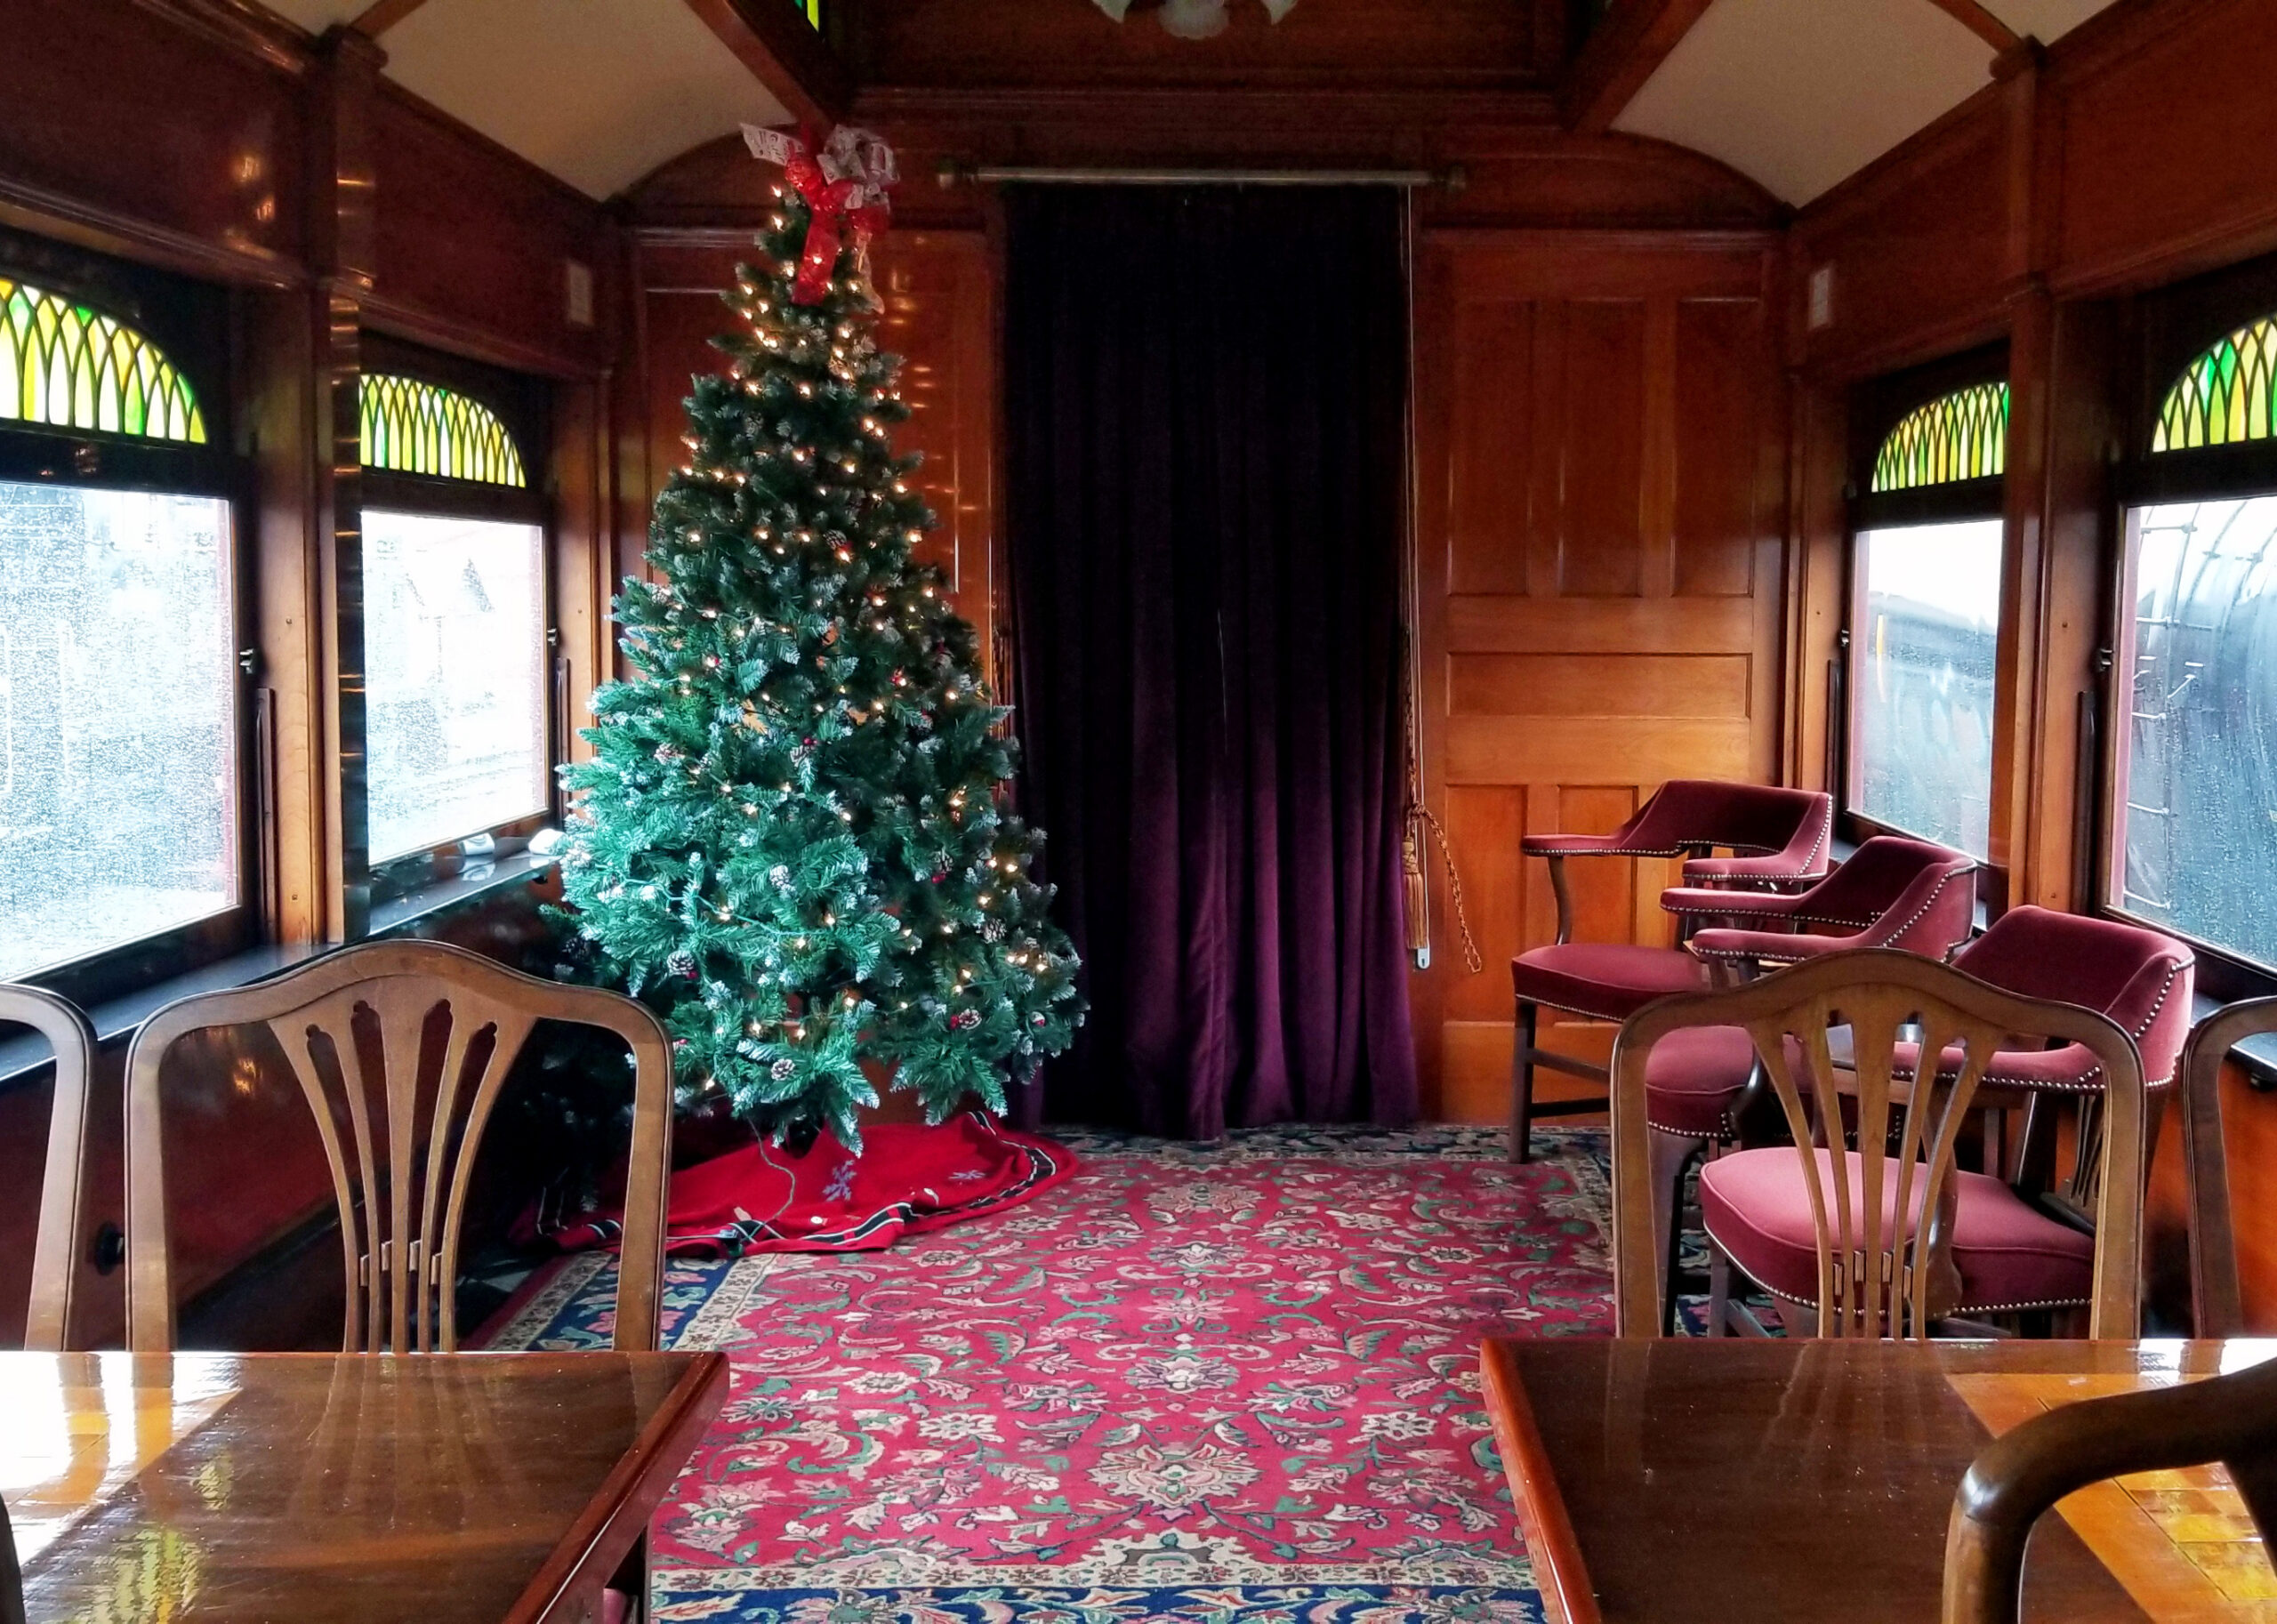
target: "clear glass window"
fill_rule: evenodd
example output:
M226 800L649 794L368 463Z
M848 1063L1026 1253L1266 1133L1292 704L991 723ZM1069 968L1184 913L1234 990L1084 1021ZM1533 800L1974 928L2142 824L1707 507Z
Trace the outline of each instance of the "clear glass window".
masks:
M2110 901L2128 913L2268 966L2277 963L2277 497L2174 503L2136 510L2129 515L2128 584L2120 669L2128 677L2128 714L2116 738L2118 800Z
M214 498L0 481L0 979L13 979L226 912L239 901L235 637L229 504Z
M1850 805L1868 819L1986 857L1989 843L1994 670L1998 633L2003 524L1996 519L1867 530L1856 537L1850 744Z
M365 514L365 615L369 858L375 864L451 842L544 811L548 806L543 535L537 526L368 510Z

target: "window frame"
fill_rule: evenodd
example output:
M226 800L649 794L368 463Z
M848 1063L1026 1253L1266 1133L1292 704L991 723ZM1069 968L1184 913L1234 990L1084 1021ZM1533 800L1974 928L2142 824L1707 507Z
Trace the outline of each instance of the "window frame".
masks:
M89 1007L245 953L266 937L261 814L265 763L257 740L257 548L251 544L257 506L253 463L235 446L226 344L229 324L226 293L156 273L84 257L59 245L0 232L0 273L92 308L133 329L164 351L195 392L207 436L203 444L0 418L0 481L213 498L225 503L233 674L230 727L235 752L231 827L237 895L234 904L203 918L25 973L22 980Z
M1855 844L1880 834L1927 840L1935 838L1871 816L1859 808L1864 764L1858 744L1857 711L1863 687L1858 680L1867 585L1862 562L1861 539L1871 531L2005 518L2005 474L1884 492L1871 490L1872 475L1881 446L1896 426L1912 412L1972 386L2008 382L2007 346L1999 344L1967 352L1863 385L1853 392L1843 553L1842 616L1837 634L1836 666L1839 685L1832 778L1838 835ZM1985 860L1980 865L1995 885L2005 882L2005 870ZM1996 617L1996 638L2007 630Z
M2104 649L2110 656L2098 696L2102 715L2112 720L2097 740L2089 912L2166 933L2190 944L2198 955L2198 991L2218 1002L2277 994L2277 967L2264 965L2177 927L2134 913L2113 898L2124 873L2126 772L2131 743L2132 663L2140 513L2146 508L2185 502L2277 496L2277 438L2153 453L2151 448L2167 394L2188 367L2212 345L2257 319L2277 316L2277 256L2209 274L2144 299L2135 322L2138 351L2128 413L2125 456L2112 484L2111 534L2115 553L2104 575L2111 589L2104 628Z
M366 333L364 374L402 376L466 397L493 413L503 424L521 465L525 484L518 486L363 465L359 510L533 526L540 532L541 599L544 625L539 652L544 676L542 740L546 783L545 805L538 811L379 863L371 862L367 820L364 880L374 909L460 876L468 866L519 851L538 831L560 824L564 802L558 771L567 758L566 663L561 652L554 503L540 478L541 463L531 454L549 444L544 383ZM367 776L363 796L368 808L370 788ZM487 840L490 850L470 849Z

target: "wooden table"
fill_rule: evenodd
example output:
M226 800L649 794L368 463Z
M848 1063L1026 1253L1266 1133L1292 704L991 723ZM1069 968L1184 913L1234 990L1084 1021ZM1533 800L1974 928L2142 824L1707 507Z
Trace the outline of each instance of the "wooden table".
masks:
M2273 1343L2037 1342L1909 1344L1813 1339L1490 1339L1483 1354L1487 1403L1550 1619L1569 1624L1728 1619L1932 1624L1939 1619L1943 1543L1953 1494L1969 1462L1993 1435L2049 1405L2253 1364L2277 1355ZM2027 1563L2026 1619L2096 1624L2108 1620L2277 1620L2277 1580L2233 1494L2217 1471L2152 1475L2076 1495L2039 1525Z
M421 1620L425 1624L584 1620L599 1617L600 1591L633 1548L728 1390L728 1363L720 1354L377 1355L0 1354L0 1482L21 1557L31 1620Z

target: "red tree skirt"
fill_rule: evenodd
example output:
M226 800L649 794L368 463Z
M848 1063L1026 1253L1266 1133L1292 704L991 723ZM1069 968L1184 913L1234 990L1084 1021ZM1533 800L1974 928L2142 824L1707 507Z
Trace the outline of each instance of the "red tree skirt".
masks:
M1015 1206L1072 1175L1078 1160L1066 1146L1013 1130L976 1112L937 1126L886 1123L867 1129L858 1159L825 1131L801 1158L761 1142L672 1173L666 1249L677 1254L881 1250L906 1234L922 1234ZM602 1210L574 1218L552 1236L566 1250L617 1244L621 1237L621 1210Z

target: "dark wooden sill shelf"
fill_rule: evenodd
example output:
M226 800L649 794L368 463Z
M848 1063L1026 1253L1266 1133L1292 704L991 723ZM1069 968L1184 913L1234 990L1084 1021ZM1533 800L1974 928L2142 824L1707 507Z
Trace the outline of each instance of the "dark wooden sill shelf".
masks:
M101 1046L123 1045L157 1009L185 996L252 984L338 949L332 944L265 945L150 985L87 1009ZM474 903L515 885L534 882L554 864L556 857L523 852L425 887L372 909L369 940L402 933L421 923ZM0 1038L0 1090L14 1087L43 1075L52 1059L44 1040L16 1027L11 1035Z

